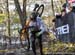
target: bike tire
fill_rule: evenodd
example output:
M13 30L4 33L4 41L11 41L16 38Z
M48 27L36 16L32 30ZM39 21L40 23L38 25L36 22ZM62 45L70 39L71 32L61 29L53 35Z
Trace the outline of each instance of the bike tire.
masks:
M44 10L44 5L42 5L44 4L40 5L36 12L38 13L38 12L42 7L42 10L40 14L37 15L40 17L41 17Z

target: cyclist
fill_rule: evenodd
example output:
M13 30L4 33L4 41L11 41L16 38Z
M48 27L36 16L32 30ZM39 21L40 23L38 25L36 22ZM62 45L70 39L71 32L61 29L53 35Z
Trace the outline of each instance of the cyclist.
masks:
M42 48L42 35L45 31L45 29L43 23L44 22L42 22L40 17L38 17L38 13L36 13L35 11L31 14L30 19L31 21L29 25L30 26L34 27L29 29L29 30L31 34L32 47L32 49L34 53L34 55L36 55L36 51L35 44L36 36L38 38L40 50L41 55L43 55Z
M31 33L28 33L28 28L26 28L30 25L28 24L32 21L29 19L27 19L25 24L24 28L23 28L19 30L18 30L20 34L22 40L26 38L28 41L28 49L26 50L30 51L28 50L32 48L30 48L31 46L29 34ZM35 8L32 10L35 11L37 10L35 9L39 7L39 4L35 4ZM21 41L21 45L24 46L22 42ZM24 37L25 35L24 34L26 33L26 37Z

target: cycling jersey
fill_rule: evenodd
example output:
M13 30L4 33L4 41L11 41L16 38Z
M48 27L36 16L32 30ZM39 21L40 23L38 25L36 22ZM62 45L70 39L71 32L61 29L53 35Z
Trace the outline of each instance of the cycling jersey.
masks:
M36 30L40 31L40 35L41 34L46 31L46 28L41 18L39 17L37 17L37 20L35 22L31 21L29 25L30 26L34 26ZM33 28L30 28L29 31L31 32ZM35 31L35 30L34 29L34 31Z

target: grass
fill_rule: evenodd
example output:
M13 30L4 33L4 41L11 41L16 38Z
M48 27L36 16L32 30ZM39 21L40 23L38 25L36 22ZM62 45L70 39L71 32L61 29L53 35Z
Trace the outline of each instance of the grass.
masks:
M64 52L74 53L75 51L75 43L68 43L70 42L66 43L62 42L58 40L55 40L55 38L53 34L51 33L48 39L51 39L49 40L47 45L49 46L44 48L43 49L44 53L53 52L54 53L59 52L63 52L66 53Z

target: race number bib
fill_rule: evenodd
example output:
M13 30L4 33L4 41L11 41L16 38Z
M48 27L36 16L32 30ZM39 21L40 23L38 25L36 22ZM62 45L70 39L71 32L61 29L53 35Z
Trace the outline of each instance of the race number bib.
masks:
M60 27L56 28L58 36L59 35L64 34L68 34L69 32L69 25L67 24L68 25L64 25Z

